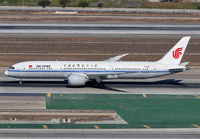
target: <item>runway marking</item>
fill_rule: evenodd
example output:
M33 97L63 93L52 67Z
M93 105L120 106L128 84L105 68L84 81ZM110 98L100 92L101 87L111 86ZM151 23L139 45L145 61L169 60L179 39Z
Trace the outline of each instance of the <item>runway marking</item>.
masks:
M43 127L44 129L48 129L47 125L43 125Z
M96 125L93 126L97 129L101 129Z
M142 97L147 97L146 94L141 94L144 96Z
M48 92L47 97L51 97L51 93L49 93Z
M149 129L152 128L146 125L142 125L145 127Z
M195 99L200 99L200 96L198 95L193 95L197 98Z
M199 126L195 124L191 124L194 126L198 128L200 128L200 126Z

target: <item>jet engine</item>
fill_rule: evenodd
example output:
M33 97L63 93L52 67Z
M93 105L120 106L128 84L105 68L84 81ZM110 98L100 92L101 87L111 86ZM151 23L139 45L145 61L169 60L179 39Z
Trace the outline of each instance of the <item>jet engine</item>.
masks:
M81 86L85 85L85 84L87 81L87 76L84 74L69 74L68 77L68 85L71 86Z

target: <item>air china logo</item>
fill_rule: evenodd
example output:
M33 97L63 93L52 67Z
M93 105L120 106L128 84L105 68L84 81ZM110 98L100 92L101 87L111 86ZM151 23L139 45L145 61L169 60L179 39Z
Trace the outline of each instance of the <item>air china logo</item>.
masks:
M174 59L178 59L180 56L181 54L182 56L182 52L181 52L183 48L183 47L179 48L178 47L175 51L174 49L172 56L173 54Z

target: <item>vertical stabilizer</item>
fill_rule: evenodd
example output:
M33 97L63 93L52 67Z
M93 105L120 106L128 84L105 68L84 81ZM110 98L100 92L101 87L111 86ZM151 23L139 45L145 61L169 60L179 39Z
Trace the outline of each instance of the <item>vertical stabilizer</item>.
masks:
M183 56L189 41L191 37L192 36L188 36L184 37L171 49L162 57L163 58L157 61L157 62L165 64L175 64L179 65Z

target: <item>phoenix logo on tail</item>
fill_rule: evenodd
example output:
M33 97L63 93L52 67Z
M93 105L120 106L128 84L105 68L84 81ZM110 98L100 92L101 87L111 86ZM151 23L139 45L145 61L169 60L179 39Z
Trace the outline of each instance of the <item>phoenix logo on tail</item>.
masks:
M182 46L181 48L177 48L177 49L173 51L173 56L176 60L177 59L181 56L179 55L182 55L182 52L181 52L183 48Z

